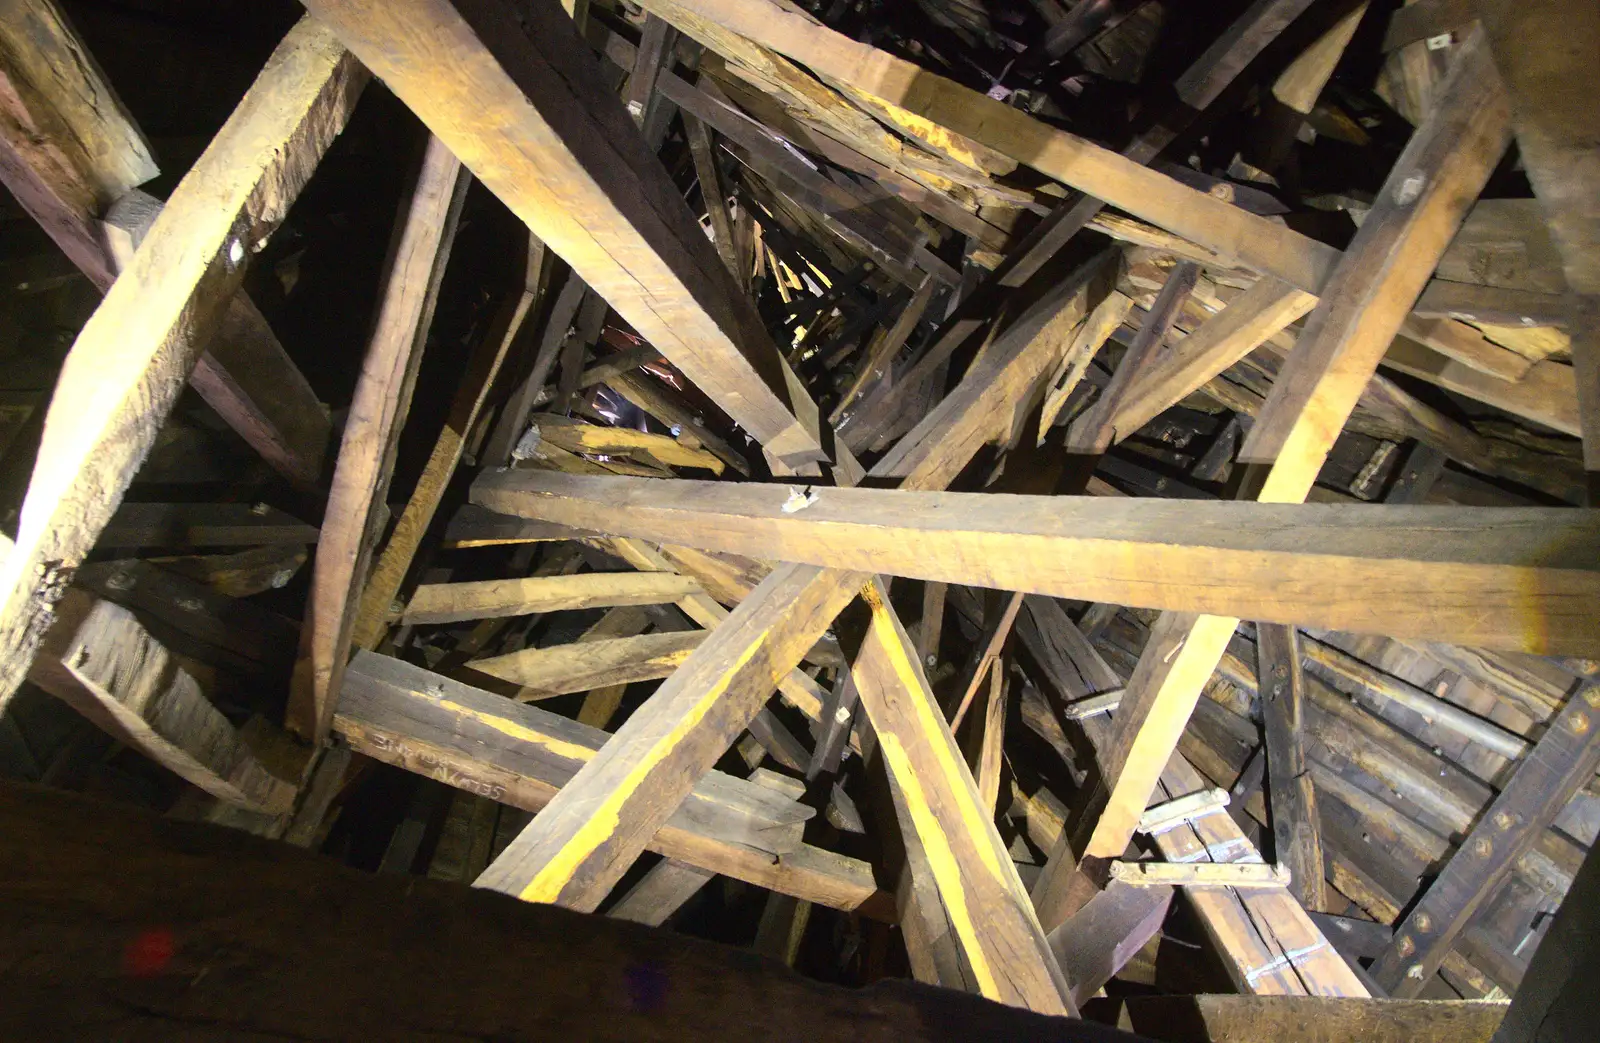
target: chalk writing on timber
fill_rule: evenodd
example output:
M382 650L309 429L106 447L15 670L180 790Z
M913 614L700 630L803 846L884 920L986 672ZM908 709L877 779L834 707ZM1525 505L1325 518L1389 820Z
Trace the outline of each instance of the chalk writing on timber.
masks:
M395 759L411 770L421 770L440 782L497 801L502 800L507 793L504 786L482 780L459 770L434 753L414 748L399 740L382 734L370 733L368 739L375 752Z

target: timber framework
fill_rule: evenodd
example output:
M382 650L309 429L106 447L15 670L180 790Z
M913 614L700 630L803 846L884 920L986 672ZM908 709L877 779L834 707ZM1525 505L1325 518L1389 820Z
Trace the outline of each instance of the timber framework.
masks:
M1600 954L1600 512L1600 121L1590 86L1600 53L1595 0L530 0L0 0L0 776L0 952L0 1027L20 1038L119 1030L337 1038L932 1038L1521 1041L1588 1038L1581 982ZM457 972L479 960L561 999Z

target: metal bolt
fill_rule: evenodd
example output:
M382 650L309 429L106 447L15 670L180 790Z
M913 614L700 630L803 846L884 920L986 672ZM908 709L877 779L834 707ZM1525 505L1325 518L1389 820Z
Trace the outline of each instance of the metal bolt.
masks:
M251 507L251 513L256 516L263 516L267 515L271 508L265 502L259 502Z
M1406 935L1402 935L1397 939L1396 946L1397 952L1403 957L1407 957L1414 953L1415 949L1415 945L1412 939Z
M1500 830L1509 830L1514 824L1515 820L1510 814L1504 811L1498 811L1493 818L1494 823Z
M1588 685L1584 690L1583 696L1586 703L1593 707L1600 708L1600 686L1592 685Z
M1421 964L1413 964L1406 970L1407 977L1416 980L1421 980L1425 977L1425 973Z
M1420 175L1413 175L1404 179L1395 191L1395 202L1401 206L1406 206L1416 201L1420 196L1426 184L1426 179Z
M190 612L198 612L202 610L203 604L199 599L190 597L185 597L176 599L175 603L180 609Z
M1590 722L1588 717L1581 713L1575 713L1568 721L1570 729L1577 735L1582 735L1586 734L1590 727Z
M1478 837L1473 841L1472 848L1474 853L1480 857L1487 857L1492 854L1493 849L1490 841L1484 837Z
M124 571L118 571L109 576L105 581L106 587L112 591L125 592L132 589L136 585L136 581L131 573Z
M1417 929L1424 932L1430 931L1432 926L1431 918L1427 913L1419 912L1414 920L1414 924Z
M398 615L402 613L404 609L404 605L400 600L396 599L390 602L389 607L390 614Z
M935 667L938 661L936 655L930 652L925 658L925 664L927 668L931 669Z

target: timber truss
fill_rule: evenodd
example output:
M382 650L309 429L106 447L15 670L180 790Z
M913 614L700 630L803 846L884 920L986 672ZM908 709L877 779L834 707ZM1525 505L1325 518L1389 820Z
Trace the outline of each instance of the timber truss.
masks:
M1531 952L1515 929L1559 901L1581 860L1600 741L1600 521L1585 508L1586 472L1600 469L1600 233L1592 111L1547 40L1596 31L1592 1L1489 0L1404 6L1383 42L1392 97L1412 120L1374 189L1339 204L1360 220L1341 248L1299 230L1269 165L1202 171L1185 160L1198 137L1257 97L1296 133L1370 138L1326 86L1368 5L1256 0L1199 52L1120 153L1073 133L1021 96L963 86L935 52L862 42L786 0L576 0L310 0L235 112L163 203L139 191L156 164L127 112L85 98L114 97L52 0L17 0L3 25L5 184L105 297L72 346L47 407L15 541L0 564L0 706L27 681L204 790L207 816L311 844L359 754L454 786L466 819L496 805L537 813L508 842L462 857L458 875L518 898L661 925L718 874L772 891L759 944L791 961L813 905L897 923L914 977L1046 1014L1071 1015L1153 941L1179 894L1237 992L1363 998L1508 993ZM381 81L431 132L406 193L342 435L241 286L372 81ZM474 182L527 226L519 272L454 370L460 384L415 485L390 488L441 281ZM285 479L326 499L319 527L267 505L123 502L187 382ZM285 719L239 723L213 705L209 673L166 635L204 625L235 664L294 663ZM1141 6L1080 0L1046 40L1064 54ZM295 575L315 544L299 623L247 600ZM1484 194L1514 145L1535 198ZM494 554L499 574L461 580L437 564ZM584 626L538 641L541 619L583 611ZM1491 263L1505 241L1532 257L1508 278Z

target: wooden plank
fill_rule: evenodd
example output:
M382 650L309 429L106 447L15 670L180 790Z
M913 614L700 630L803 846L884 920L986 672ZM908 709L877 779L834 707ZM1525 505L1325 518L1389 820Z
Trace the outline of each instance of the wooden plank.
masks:
M914 833L926 855L959 948L972 973L978 991L988 998L1046 1013L1077 1013L1067 986L995 825L992 804L986 807L931 690L911 642L889 605L881 580L875 580L862 591L874 615L852 670L861 701L872 723L885 765L903 796L907 815L901 822L902 832Z
M717 161L710 130L699 118L684 112L682 118L703 200L707 210L715 245L719 256L742 292L748 290L746 274L742 269L734 241L733 223L728 210L728 193Z
M613 685L664 678L672 674L704 640L705 632L692 631L590 641L547 648L533 648L469 662L470 670L512 683L513 691L507 691L519 701L531 701Z
M407 414L440 283L447 261L468 182L460 163L439 138L430 135L417 177L402 205L383 290L345 428L326 508L288 710L288 723L299 735L320 744L327 734L350 649L361 590L365 584L402 425Z
M367 76L321 26L304 20L283 42L216 138L177 188L132 263L79 334L58 381L29 490L19 518L17 546L0 568L0 660L0 707L28 669L69 571L84 559L117 506L203 347L240 282L257 241L276 228L328 145L342 127Z
M1372 965L1372 976L1394 996L1416 998L1478 911L1510 875L1517 860L1530 851L1557 814L1600 767L1600 730L1595 727L1596 712L1600 709L1600 688L1586 684L1551 722L1536 746L1518 763L1508 782L1478 819L1457 850L1395 930L1394 942Z
M853 402L872 382L880 380L888 375L890 364L921 320L936 288L933 278L931 275L925 277L907 304L901 310L883 337L874 344L871 351L857 364L858 368L855 378L841 397L830 418L830 423L839 423L848 412Z
M159 174L147 141L104 76L87 47L54 0L9 0L0 23L0 180L70 259L104 291L115 275L93 223L116 199Z
M236 728L207 700L198 683L128 610L73 589L58 604L58 621L47 636L29 679L78 710L107 733L226 803L269 815L288 812L295 797L295 782L277 777L251 751Z
M1375 206L1345 254L1241 450L1240 460L1255 467L1242 491L1266 502L1303 502L1334 441L1465 212L1501 156L1510 135L1506 99L1479 35L1474 33L1461 47L1433 114L1415 134L1395 164ZM1165 612L1154 627L1118 713L1118 739L1104 767L1112 792L1085 852L1085 860L1118 858L1236 624L1237 618Z
M679 430L679 439L692 438L743 475L749 476L751 472L749 461L719 436L706 429L705 421L685 405L675 394L654 380L635 372L616 375L607 381L607 385L630 402L671 429Z
M264 503L252 504L237 503L203 504L141 502L120 504L102 530L100 544L107 547L184 549L293 543L316 543L320 530Z
M1594 545L1600 533L1595 516L1567 508L1479 508L1156 500L815 488L803 495L786 486L505 471L488 473L473 486L473 499L498 511L652 540L671 540L715 550L960 584L1179 611L1215 611L1226 605L1267 621L1406 636L1432 629L1440 640L1532 651L1593 645L1600 637L1588 606L1595 592Z
M1283 866L1257 863L1211 863L1177 864L1151 861L1141 862L1118 861L1111 864L1111 880L1136 887L1187 888L1282 889L1291 885L1291 875Z
M1298 634L1294 628L1275 624L1256 625L1262 715L1267 759L1268 793L1275 859L1292 874L1291 891L1309 911L1321 911L1329 907L1323 877L1323 855L1316 796L1309 774L1305 751L1304 690Z
M369 578L357 609L351 640L356 647L373 648L381 639L390 604L394 601L465 450L466 441L477 422L494 381L510 349L540 298L544 248L537 240L530 240L523 275L523 285L504 302L471 358L444 425L414 489Z
M550 901L581 909L594 910L696 778L710 768L769 697L777 679L789 673L869 576L786 564L771 573L674 675L620 728L611 742L494 863L478 884L533 900ZM905 476L903 488L939 488L949 483L1002 424L1009 431L1015 403L1053 365L1060 343L1043 335L1009 344L996 343L956 390L871 471L875 477ZM1071 293L1046 299L1030 328L1037 334L1062 310L1083 311L1083 281L1068 282Z
M671 603L701 591L700 585L692 579L670 573L589 573L577 575L419 585L400 615L402 623L443 623L583 609Z
M308 8L337 32L508 206L593 289L779 460L794 468L822 458L815 409L765 333L750 301L741 294L655 155L649 149L619 99L608 90L573 23L551 5L520 12L521 24L495 0L422 0L377 4L364 0L314 0Z
M990 683L977 766L976 782L981 801L992 817L996 814L1004 761L1004 748L1007 696L1007 680L1002 664L995 663L990 671Z

